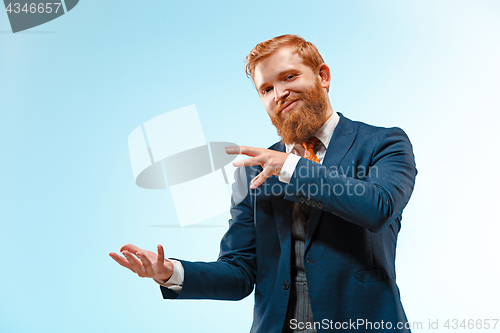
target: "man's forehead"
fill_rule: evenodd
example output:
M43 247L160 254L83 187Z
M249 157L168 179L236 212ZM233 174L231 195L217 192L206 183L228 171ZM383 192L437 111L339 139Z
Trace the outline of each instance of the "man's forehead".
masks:
M255 72L260 71L277 70L280 66L284 66L294 64L299 64L303 63L303 61L299 54L295 52L289 47L283 47L278 50L271 55L265 58L258 62L255 68Z
M303 60L297 53L292 51L290 48L286 47L278 50L270 56L263 59L256 65L254 72L254 82L257 87L265 81L271 79L280 74L289 70L298 69L298 67L306 66L303 61Z

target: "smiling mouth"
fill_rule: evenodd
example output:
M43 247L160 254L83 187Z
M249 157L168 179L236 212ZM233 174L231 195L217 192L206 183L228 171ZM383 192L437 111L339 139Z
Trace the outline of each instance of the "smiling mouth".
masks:
M280 113L283 114L288 112L295 107L299 100L298 99L289 103L283 108L281 109Z

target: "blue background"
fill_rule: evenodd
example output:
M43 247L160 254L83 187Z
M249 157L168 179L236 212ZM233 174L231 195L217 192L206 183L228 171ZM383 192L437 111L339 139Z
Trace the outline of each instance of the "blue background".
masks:
M333 73L330 94L333 108L351 119L383 126L403 127L412 141L419 171L413 197L405 211L398 247L397 270L403 303L410 321L422 321L425 333L429 321L438 319L441 329L446 319L477 319L498 318L500 266L498 262L499 147L498 116L500 109L500 2L483 0L273 1L164 1L122 2L86 0L62 17L24 32L12 34L6 13L0 13L0 89L1 197L0 332L246 332L252 322L252 296L240 302L162 300L157 283L140 278L115 263L107 254L128 242L152 250L161 242L168 256L192 260L216 260L219 241L227 226L228 213L206 222L211 228L177 228L164 225L179 225L169 190L145 190L134 185L126 140L133 129L153 117L195 103L208 141L228 141L250 146L267 147L279 139L249 79L244 75L244 58L257 43L280 34L295 33L316 44Z

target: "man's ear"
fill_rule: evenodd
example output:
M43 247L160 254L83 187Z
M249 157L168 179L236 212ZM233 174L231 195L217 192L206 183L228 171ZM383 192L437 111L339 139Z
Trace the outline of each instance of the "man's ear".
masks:
M330 84L331 79L330 70L328 66L324 63L320 65L319 69L319 73L321 84L323 88L328 88Z

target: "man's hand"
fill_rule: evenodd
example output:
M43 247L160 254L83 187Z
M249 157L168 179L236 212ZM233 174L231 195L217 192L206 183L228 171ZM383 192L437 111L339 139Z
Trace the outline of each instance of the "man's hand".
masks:
M242 146L231 146L226 148L226 153L231 154L243 154L252 157L247 159L233 162L234 167L247 166L260 165L263 167L263 171L252 180L250 186L251 189L255 189L266 181L267 178L273 175L279 176L284 163L289 154L272 150L262 148L258 148Z
M136 273L141 277L147 277L162 281L166 281L172 276L173 270L173 263L164 259L164 253L162 245L158 245L158 254L138 248L137 246L130 244L126 244L120 248L120 252L125 256L123 257L113 252L109 253L112 258L121 265Z

